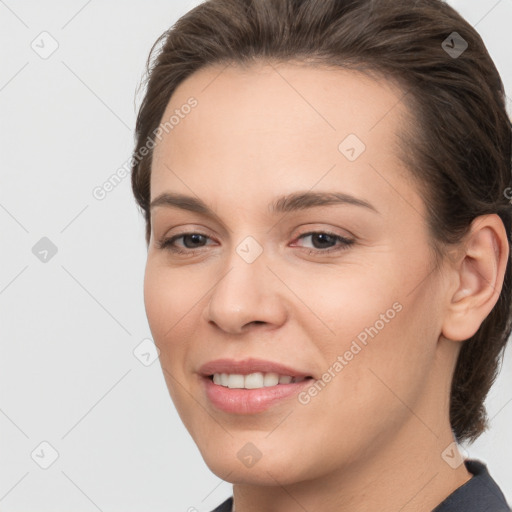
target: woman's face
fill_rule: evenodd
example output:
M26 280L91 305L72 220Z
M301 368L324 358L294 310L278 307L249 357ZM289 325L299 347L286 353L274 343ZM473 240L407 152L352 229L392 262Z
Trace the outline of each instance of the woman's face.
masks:
M182 419L211 470L231 482L290 483L316 477L369 460L391 446L406 459L409 440L431 442L443 420L438 400L449 390L449 371L454 359L437 357L443 310L443 282L434 270L428 246L425 206L396 152L397 132L404 121L403 91L352 71L307 67L288 63L277 66L213 67L194 72L174 93L161 122L174 118L154 150L151 183L151 234L145 278L145 307L171 397Z

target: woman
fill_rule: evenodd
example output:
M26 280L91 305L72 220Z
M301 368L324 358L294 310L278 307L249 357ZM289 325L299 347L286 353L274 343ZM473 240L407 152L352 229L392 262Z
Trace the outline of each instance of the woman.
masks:
M138 117L132 179L133 192L146 218L148 251L144 290L146 311L172 401L211 471L233 484L233 496L215 510L243 512L264 511L505 511L511 509L481 460L464 460L457 447L464 441L473 441L487 428L484 400L492 384L511 328L511 205L505 192L511 184L511 131L501 79L479 35L457 12L439 0L279 0L209 0L190 11L159 39L159 55L149 60L147 89Z

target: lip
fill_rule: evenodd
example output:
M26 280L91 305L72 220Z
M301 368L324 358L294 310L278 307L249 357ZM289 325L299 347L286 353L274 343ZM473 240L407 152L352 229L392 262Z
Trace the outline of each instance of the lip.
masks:
M228 388L214 383L207 377L202 377L203 384L207 398L215 407L225 412L232 414L245 415L261 413L272 407L280 404L286 399L293 397L306 387L312 384L313 379L308 379L297 383L283 384L256 389L252 389Z
M211 404L218 409L231 414L247 415L261 413L276 405L283 403L285 399L289 399L311 384L316 379L307 379L297 383L283 384L256 389L234 388L228 388L214 383L210 377L215 373L235 373L245 375L256 372L266 373L271 372L294 377L306 377L311 375L279 363L257 359L249 359L238 361L227 359L218 359L201 366L200 371L204 391Z
M248 374L258 372L267 373L272 372L293 377L303 377L312 376L311 374L295 369L280 363L260 359L251 358L238 361L231 359L219 359L208 362L200 367L199 372L202 376L207 377L216 373L226 373L247 375Z

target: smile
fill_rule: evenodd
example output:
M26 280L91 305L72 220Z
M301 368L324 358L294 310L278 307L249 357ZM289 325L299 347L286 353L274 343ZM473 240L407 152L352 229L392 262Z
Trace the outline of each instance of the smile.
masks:
M257 389L266 387L270 387L278 385L301 382L310 377L294 377L287 375L282 375L272 372L264 373L260 372L256 372L245 375L241 374L216 373L210 376L214 384L233 389L237 388L240 389Z

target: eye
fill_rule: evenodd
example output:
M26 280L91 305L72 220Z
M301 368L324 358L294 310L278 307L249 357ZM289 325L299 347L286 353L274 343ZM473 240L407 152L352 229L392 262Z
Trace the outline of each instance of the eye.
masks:
M354 240L343 237L334 233L322 231L313 231L302 234L296 239L299 240L311 237L311 241L313 244L313 249L308 251L309 254L323 254L348 249L354 242ZM336 247L336 242L340 243Z
M164 249L174 253L185 254L189 254L193 253L195 249L203 247L202 243L206 241L209 237L201 233L195 232L185 233L176 235L172 237L161 240L157 243L158 249ZM175 242L180 239L183 239L183 243L184 247L176 246Z
M164 249L177 254L184 254L191 255L198 252L197 250L206 246L206 241L210 239L208 236L198 232L192 232L188 233L183 233L175 235L169 238L165 238L157 242L157 248ZM307 252L310 254L322 254L345 250L354 243L354 240L343 237L334 233L322 231L312 231L301 235L295 240L301 240L310 237L314 247ZM182 246L175 243L182 238Z

